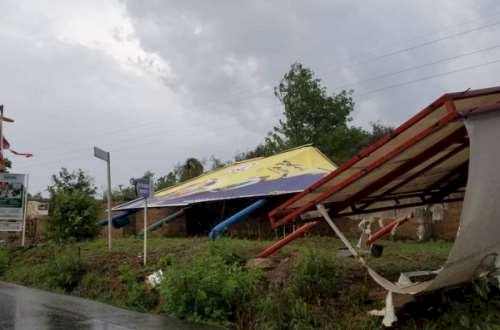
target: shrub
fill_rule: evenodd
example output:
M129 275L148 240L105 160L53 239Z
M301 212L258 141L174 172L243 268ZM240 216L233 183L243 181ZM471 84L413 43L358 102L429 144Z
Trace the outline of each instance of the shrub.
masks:
M245 260L241 255L240 249L236 246L235 242L229 239L225 238L221 238L210 242L209 247L209 255L216 255L222 257L226 264L236 264L242 266L245 264Z
M9 255L7 249L5 248L0 247L0 276L4 274L7 271L9 262Z
M334 257L330 257L324 254L317 252L306 250L292 270L290 281L290 286L294 295L301 298L308 303L317 303L326 298L337 296L339 292L344 286L345 279L340 265L336 261Z
M98 204L94 198L82 191L74 190L76 191L62 191L54 194L51 199L51 213L48 220L47 229L48 237L58 242L70 240L74 240L78 241L96 237L99 229L96 222L98 214Z
M119 267L119 276L121 281L125 286L127 290L126 297L124 298L124 302L126 306L142 311L147 311L153 308L158 302L158 296L156 291L148 291L144 282L133 271L128 265L123 265Z
M44 276L46 278L46 282L50 287L63 290L70 293L79 283L85 272L85 266L81 261L69 255L58 255L50 260L45 267Z
M276 288L261 299L257 306L258 312L256 313L257 317L255 328L262 329L278 330L293 329L313 329L323 328L322 323L324 316L315 312L313 306L306 303L301 299L296 297L288 288L284 287Z
M248 271L236 263L227 263L224 257L218 254L210 254L210 255L197 257L184 269L179 269L170 266L165 273L165 277L161 285L161 296L163 300L162 308L165 312L181 317L186 317L196 320L213 321L227 324L235 321L238 310L242 308L254 294L259 277L259 273L252 271Z

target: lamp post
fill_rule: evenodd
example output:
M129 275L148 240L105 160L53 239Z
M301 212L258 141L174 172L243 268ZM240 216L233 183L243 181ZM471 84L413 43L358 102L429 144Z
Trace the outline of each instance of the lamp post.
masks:
M107 194L107 205L108 213L107 211L108 219L108 250L111 251L112 245L112 228L111 205L111 178L110 157L110 153L103 150L99 148L94 146L94 156L102 160L106 161L107 165L107 181L108 185Z

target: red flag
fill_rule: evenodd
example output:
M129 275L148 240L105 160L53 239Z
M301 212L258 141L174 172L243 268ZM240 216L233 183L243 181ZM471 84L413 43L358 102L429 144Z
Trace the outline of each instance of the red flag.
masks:
M9 149L11 153L12 153L19 156L25 156L27 158L33 157L33 154L31 153L21 153L11 149Z

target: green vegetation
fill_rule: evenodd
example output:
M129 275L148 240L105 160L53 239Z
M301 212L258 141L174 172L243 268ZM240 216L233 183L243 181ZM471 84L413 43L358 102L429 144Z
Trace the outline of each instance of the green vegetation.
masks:
M49 238L57 241L74 240L78 241L93 238L97 236L99 229L96 223L97 221L99 206L96 200L92 197L80 191L74 191L70 192L61 192L54 195L51 199L50 216L47 225L47 234Z
M353 92L344 90L336 94L329 94L326 87L322 85L321 81L310 68L305 67L300 63L293 63L290 69L283 77L279 84L274 90L275 95L283 106L283 115L278 124L272 130L260 145L254 149L236 156L236 160L246 159L261 156L268 156L295 147L307 144L313 144L334 161L340 163L348 159L365 147L384 135L392 131L392 128L373 122L369 131L351 124L352 119L351 115L354 110Z
M259 277L257 272L247 270L241 265L218 254L213 254L206 256L196 256L188 266L178 268L173 265L167 268L161 287L161 295L164 301L162 308L166 313L181 317L188 317L198 321L213 321L228 325L237 321L238 312L244 311L248 302L254 298Z
M52 184L48 189L50 193L50 211L46 229L47 235L51 240L59 242L68 241L77 241L94 238L97 236L99 229L96 224L99 211L99 205L94 196L97 189L92 183L92 179L88 176L80 169L71 173L63 167L58 174L52 176Z
M85 265L78 259L71 255L61 254L62 255L57 255L49 260L43 270L42 274L45 277L47 285L53 288L59 288L66 292L70 292L77 286L86 270Z
M142 240L120 239L114 241L112 254L107 253L105 240L59 245L52 244L26 249L0 250L0 265L8 265L0 279L21 284L85 297L140 311L169 314L198 321L216 323L230 328L249 329L346 329L380 329L381 319L366 315L367 310L382 308L384 293L367 275L364 269L354 259L336 256L336 251L342 244L336 239L324 237L307 237L287 246L270 259L270 265L263 267L246 267L247 262L271 242L230 239L223 239L211 242L204 238L153 238L149 242L149 255L147 268L141 265ZM421 298L402 313L397 327L434 329L475 327L481 329L493 328L492 324L500 324L500 296L495 288L478 281L476 285L448 291ZM401 271L438 268L444 261L452 244L438 241L425 243L405 242L384 242L384 258L370 260L370 264L383 275L395 280ZM151 288L145 284L145 276L161 268L165 279L159 287Z
M8 251L6 248L0 247L0 276L8 269L9 261L9 256Z
M125 295L124 302L125 306L137 310L145 312L150 310L158 304L158 293L155 291L148 290L144 282L139 273L135 271L127 264L124 264L118 267L119 279L122 285L128 289L128 293Z

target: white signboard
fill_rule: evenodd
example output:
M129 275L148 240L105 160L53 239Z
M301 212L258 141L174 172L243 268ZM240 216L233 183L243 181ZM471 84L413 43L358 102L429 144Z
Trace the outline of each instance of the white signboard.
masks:
M23 220L25 185L25 175L23 174L0 173L0 219L11 220Z
M16 221L0 220L0 232L17 232L22 231L23 223L23 221Z

